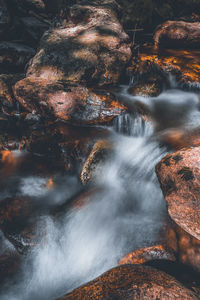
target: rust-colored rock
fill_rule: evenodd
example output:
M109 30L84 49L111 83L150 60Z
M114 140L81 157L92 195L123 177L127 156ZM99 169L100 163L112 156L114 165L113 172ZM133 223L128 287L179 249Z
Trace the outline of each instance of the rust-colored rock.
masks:
M169 299L173 300L178 299L198 299L194 293L186 288L172 277L163 272L154 269L146 266L132 265L122 265L105 273L96 279L83 286L78 288L58 300L72 300L100 299L105 300L112 299L116 299L120 300L129 299L141 300L146 299Z
M183 264L191 267L199 272L200 272L200 240L199 240L192 236L182 229L178 225L174 224L174 228L176 232L177 241L178 247L178 257L179 261Z
M159 26L159 27L156 31L154 37L154 42L156 47L173 48L186 48L184 49L199 48L200 46L200 22L196 22L192 23L181 21L168 21Z
M161 92L162 90L159 84L153 83L155 82L150 83L146 82L148 83L142 83L136 84L136 85L129 88L128 92L134 96L141 96L150 97L154 97L158 96Z
M51 30L44 35L41 43L41 47L36 55L31 61L27 72L27 76L32 76L50 80L67 80L75 82L81 82L87 85L97 83L100 85L117 83L120 75L122 73L131 56L131 52L129 40L127 35L124 31L118 20L114 9L112 9L112 5L107 5L108 2L116 2L104 0L100 4L93 1L74 5L69 8L70 20L63 22L62 26Z
M118 115L124 112L126 108L117 102L114 96L106 91L90 89L76 85L71 85L67 82L53 82L38 78L38 79L30 77L22 80L17 83L14 88L14 93L16 98L24 108L33 113L39 114L44 117L52 117L67 121L72 124L79 125L99 124L108 122Z
M136 61L133 61L132 67L131 65L129 69L131 74L140 75L142 78L146 73L148 77L152 73L158 72L158 76L162 71L163 75L173 74L177 81L184 84L195 83L199 82L200 72L200 62L199 51L194 49L195 50L189 50L163 49L161 52L151 48L146 47L141 50ZM162 81L166 84L170 84L167 82L168 78L167 77Z
M105 159L109 154L112 149L112 144L107 140L98 140L95 144L92 150L83 167L81 174L81 181L83 184L87 184L90 181L94 179L96 171L101 168L101 165Z
M168 205L168 211L172 219L182 228L187 232L196 238L200 240L200 202L199 198L200 184L200 159L199 161L200 153L200 147L196 147L192 148L185 148L181 150L168 155L162 159L162 160L156 167L156 172L161 185L162 190Z
M174 128L167 130L164 131L158 136L160 140L173 149L176 150L188 147L195 146L200 146L200 134L199 129L197 130L188 131L183 129L172 129Z
M174 261L177 259L176 258L173 252L165 247L161 244L159 245L153 246L146 248L139 249L135 251L130 253L125 256L119 261L119 265L126 264L143 264L149 261L156 260L169 260Z

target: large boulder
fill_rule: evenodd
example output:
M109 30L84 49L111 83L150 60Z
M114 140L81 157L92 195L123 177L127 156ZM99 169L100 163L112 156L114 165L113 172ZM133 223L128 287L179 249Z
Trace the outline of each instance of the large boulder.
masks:
M154 37L154 42L156 47L173 48L186 48L184 49L199 48L200 46L200 22L196 22L192 23L181 21L168 21L159 26L159 27L156 31Z
M20 103L23 106L29 111L40 115L44 117L49 117L67 121L72 124L78 125L100 124L110 122L115 117L124 112L126 108L117 102L114 96L107 91L90 89L78 85L74 85L68 82L53 82L40 78L29 77L16 83L14 89L14 93L16 98Z
M186 148L165 156L162 160L156 167L156 172L161 185L162 190L166 201L168 206L168 211L172 219L182 228L191 235L200 240L200 202L199 198L200 182L200 159L199 161L200 153L200 147L193 147L189 148Z
M172 277L162 272L146 266L132 265L122 265L105 273L96 279L83 286L78 288L58 300L70 300L74 299L78 300L95 299L100 299L104 300L109 299L116 299L120 300L129 299L167 299L165 300L172 299L172 300L179 299L198 299L194 293L186 288Z
M115 10L106 2L114 2L116 1L104 1L100 4L95 1L90 3L86 2L72 6L69 13L70 19L63 22L61 26L48 31L43 37L40 48L35 56L31 61L27 72L27 76L31 76L54 80L68 80L76 82L81 82L87 85L97 83L100 85L107 84L112 84L118 82L120 76L131 57L131 52L129 40L127 35L124 31L118 20Z

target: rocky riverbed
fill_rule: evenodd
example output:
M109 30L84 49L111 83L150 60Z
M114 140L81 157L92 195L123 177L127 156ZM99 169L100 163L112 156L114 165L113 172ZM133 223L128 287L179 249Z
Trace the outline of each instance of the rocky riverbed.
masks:
M200 299L200 293L200 175L200 58L199 54L200 42L199 34L200 28L199 1L167 1L161 5L154 0L146 1L84 0L59 1L43 0L0 0L0 226L0 299L22 300L47 299Z

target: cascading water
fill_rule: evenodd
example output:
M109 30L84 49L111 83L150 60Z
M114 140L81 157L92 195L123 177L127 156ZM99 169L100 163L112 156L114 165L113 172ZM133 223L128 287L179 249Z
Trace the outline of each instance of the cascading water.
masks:
M162 231L165 224L166 211L165 202L154 171L154 167L166 153L166 149L160 146L151 122L144 121L139 115L131 115L127 114L119 118L114 122L110 138L113 145L113 154L104 164L94 183L96 188L91 201L78 209L71 209L59 222L50 217L41 217L41 221L38 225L38 231L41 226L45 227L45 242L35 248L27 255L20 278L16 284L5 288L0 298L12 300L55 299L99 275L117 264L119 259L127 253L141 247L151 245L159 240ZM198 95L190 93L186 93L176 90L168 91L156 98L131 97L124 89L119 96L127 101L139 100L148 103L157 127L162 127L162 120L157 118L157 112L162 113L169 122L170 126L182 125L182 121L194 124L190 122L194 115L198 115ZM44 190L45 180L40 178L33 177L20 180L20 193L32 195L39 197L44 197ZM78 184L75 179L67 177L57 190L53 189L48 193L48 198L63 200L65 192L70 196L74 194L75 188ZM183 110L179 115L181 120L172 122L173 117L178 110ZM165 109L161 110L163 102Z

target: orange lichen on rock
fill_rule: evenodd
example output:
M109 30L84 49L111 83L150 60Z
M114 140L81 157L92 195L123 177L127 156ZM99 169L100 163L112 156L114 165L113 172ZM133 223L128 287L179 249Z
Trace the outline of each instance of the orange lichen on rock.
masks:
M193 82L200 82L200 59L199 54L197 50L187 50L189 51L170 49L166 50L166 49L161 52L155 50L151 48L147 48L142 50L138 57L138 61L139 65L135 68L141 72L145 71L145 67L146 63L150 63L158 67L165 72L171 72L178 76L179 80L186 83Z
M52 117L67 121L72 124L79 125L100 124L110 122L113 118L126 111L126 107L123 105L118 103L116 97L112 94L105 90L97 90L91 89L77 85L70 84L69 82L53 82L38 78L29 77L18 82L17 83L14 88L14 93L16 98L24 108L33 113L36 113L47 118Z
M120 300L129 299L157 299L168 300L183 299L187 300L198 299L195 293L185 287L171 276L165 273L146 266L134 265L122 265L108 271L96 279L76 289L70 293L58 299L61 300L78 300L97 299L101 300L110 299L116 299Z

